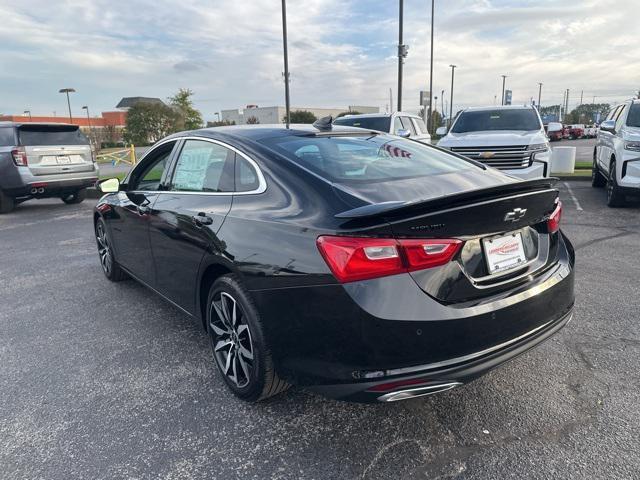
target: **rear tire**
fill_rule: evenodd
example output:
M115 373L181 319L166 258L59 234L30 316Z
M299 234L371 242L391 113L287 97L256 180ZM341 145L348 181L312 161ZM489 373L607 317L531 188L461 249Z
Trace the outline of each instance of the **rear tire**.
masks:
M207 301L206 323L215 363L229 389L239 398L248 402L256 402L278 394L289 388L289 384L279 378L274 368L273 361L264 333L262 322L256 307L246 290L235 275L229 274L221 277L215 281L210 290Z
M67 204L78 204L82 202L86 199L87 192L86 189L81 189L71 194L65 195L61 197L62 201Z
M594 157L592 168L592 186L598 188L605 187L607 180L604 176L599 170L596 159Z
M0 191L0 214L10 213L15 207L15 202L14 198L7 195L4 192Z
M113 254L112 243L107 230L106 225L103 219L99 217L95 227L95 233L99 256L103 272L110 281L116 282L124 280L128 278L128 276L117 263Z
M612 161L610 165L609 174L607 181L606 187L607 191L607 205L613 208L622 207L626 205L626 200L625 195L621 192L620 188L617 183L616 172L616 162Z

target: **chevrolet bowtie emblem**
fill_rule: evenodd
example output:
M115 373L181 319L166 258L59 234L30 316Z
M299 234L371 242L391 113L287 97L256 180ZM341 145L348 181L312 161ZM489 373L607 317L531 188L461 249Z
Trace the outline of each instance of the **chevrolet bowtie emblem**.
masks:
M486 151L480 153L480 157L487 159L491 158L495 156L495 152Z
M515 209L509 212L505 215L504 220L506 222L510 221L511 222L516 222L522 219L525 215L528 209L516 208Z

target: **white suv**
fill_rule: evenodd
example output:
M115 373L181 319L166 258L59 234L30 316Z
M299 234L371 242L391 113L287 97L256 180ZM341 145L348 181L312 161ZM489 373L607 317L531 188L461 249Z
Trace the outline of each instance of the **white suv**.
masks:
M414 114L399 112L395 112L390 114L366 114L348 115L338 118L333 121L333 125L343 125L369 129L413 139L427 144L431 144L431 137L422 118Z
M548 177L550 173L551 148L539 115L536 108L523 106L470 107L460 112L449 131L443 126L437 130L437 135L445 135L436 145L503 171L518 178L525 179Z
M601 123L594 152L592 172L592 186L597 187L607 186L607 204L611 207L625 206L627 195L640 196L640 99L628 101L613 108L605 120Z

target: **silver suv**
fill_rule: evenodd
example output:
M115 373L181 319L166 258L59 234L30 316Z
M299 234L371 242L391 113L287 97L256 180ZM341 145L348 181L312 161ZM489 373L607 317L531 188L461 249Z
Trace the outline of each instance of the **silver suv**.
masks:
M640 196L640 99L628 101L613 108L605 120L601 123L594 154L592 172L592 186L597 187L607 186L607 204L611 207L625 206L627 196Z
M78 126L66 124L20 123L0 122L0 213L9 213L16 204L34 198L58 197L68 204L81 203L86 195L86 187L94 185L98 178L98 169L89 140L80 130Z

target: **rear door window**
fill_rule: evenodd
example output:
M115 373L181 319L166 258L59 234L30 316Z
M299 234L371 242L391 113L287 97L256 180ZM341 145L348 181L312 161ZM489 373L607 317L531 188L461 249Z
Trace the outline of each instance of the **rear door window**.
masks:
M23 146L48 146L71 145L89 145L89 140L77 127L59 126L22 125L18 130L19 144Z
M235 154L235 192L250 192L258 189L259 185L259 177L253 165L239 154Z
M234 188L234 162L235 152L221 145L211 142L196 140L186 140L176 163L171 187L171 191L202 192L232 192Z
M0 147L9 146L15 146L15 141L14 132L13 128L8 128L0 128Z

